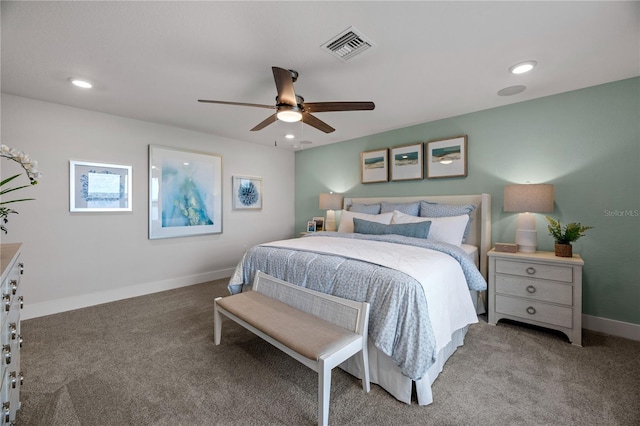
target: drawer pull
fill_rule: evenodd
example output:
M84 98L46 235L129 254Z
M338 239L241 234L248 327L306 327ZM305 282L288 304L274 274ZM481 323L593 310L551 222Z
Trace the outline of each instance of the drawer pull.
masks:
M17 387L18 380L16 372L11 372L9 375L10 378L11 388L14 389Z
M534 307L530 306L526 308L526 310L528 314L534 315L536 313L536 309Z
M19 299L19 308L22 309L24 308L24 303L23 296L19 296L18 301Z
M24 264L22 263L18 263L20 274L21 276L24 272Z
M9 312L11 307L11 296L8 294L3 294L2 298L6 312Z
M18 281L16 280L10 280L10 286L12 294L15 295L17 291L18 285Z
M528 267L526 270L527 274L532 275L534 275L536 272L535 268L531 267Z
M535 293L536 292L536 288L532 285L530 285L526 287L527 292L531 294Z
M11 353L10 347L9 345L5 345L3 348L3 355L6 365L12 364L11 363L11 358L12 354Z
M17 334L17 324L15 323L10 323L8 329L9 327L9 331L10 339L12 340L16 340Z
M10 402L4 402L2 408L2 410L4 418L4 423L9 424L10 420L11 409L10 408Z

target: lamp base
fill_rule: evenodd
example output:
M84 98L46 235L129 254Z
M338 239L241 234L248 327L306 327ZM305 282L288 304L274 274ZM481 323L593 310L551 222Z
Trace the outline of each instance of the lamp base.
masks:
M325 222L325 231L327 231L331 232L336 231L335 212L334 210L327 210L327 214Z
M518 252L529 253L535 253L537 246L537 230L527 230L517 229L516 232L516 241Z

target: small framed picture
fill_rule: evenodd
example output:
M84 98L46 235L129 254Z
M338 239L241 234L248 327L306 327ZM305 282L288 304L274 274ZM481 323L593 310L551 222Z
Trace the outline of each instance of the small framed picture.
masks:
M316 222L312 220L313 221L308 221L307 226L307 232L315 232L316 230Z
M390 171L391 177L391 181L416 180L423 179L423 144L421 143L399 146L391 148L391 153L390 157L391 165Z
M324 217L313 217L313 221L315 222L315 231L320 232L320 231L324 231Z
M388 182L388 148L370 151L361 152L361 183Z
M121 165L79 161L70 161L70 212L132 212L132 167L127 165Z
M233 206L233 210L261 210L263 197L262 190L262 178L258 177L242 176L233 176L232 188Z
M467 135L457 137L440 140L432 141L426 143L426 158L427 178L429 179L436 178L467 177Z

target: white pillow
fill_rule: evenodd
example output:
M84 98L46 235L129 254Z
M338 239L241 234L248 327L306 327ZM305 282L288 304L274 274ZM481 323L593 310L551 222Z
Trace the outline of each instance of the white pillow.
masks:
M469 215L430 218L426 217L417 217L405 214L399 211L393 211L392 223L396 224L409 223L415 223L425 221L431 221L428 238L429 239L447 243L459 246L461 245L465 229L469 219Z
M388 225L390 224L393 216L392 212L382 214L374 215L362 213L348 211L346 210L342 210L341 213L340 223L338 228L338 232L353 233L354 229L353 218L359 218L365 220L379 223L383 224Z

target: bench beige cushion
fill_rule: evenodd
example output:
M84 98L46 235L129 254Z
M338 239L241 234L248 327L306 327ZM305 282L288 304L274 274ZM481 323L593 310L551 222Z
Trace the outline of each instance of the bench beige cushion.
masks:
M298 353L309 359L317 361L323 354L330 353L359 338L359 335L322 319L294 308L275 299L266 296L255 291L250 291L218 299L217 303L220 307L248 323L252 326ZM296 321L291 321L293 316Z

